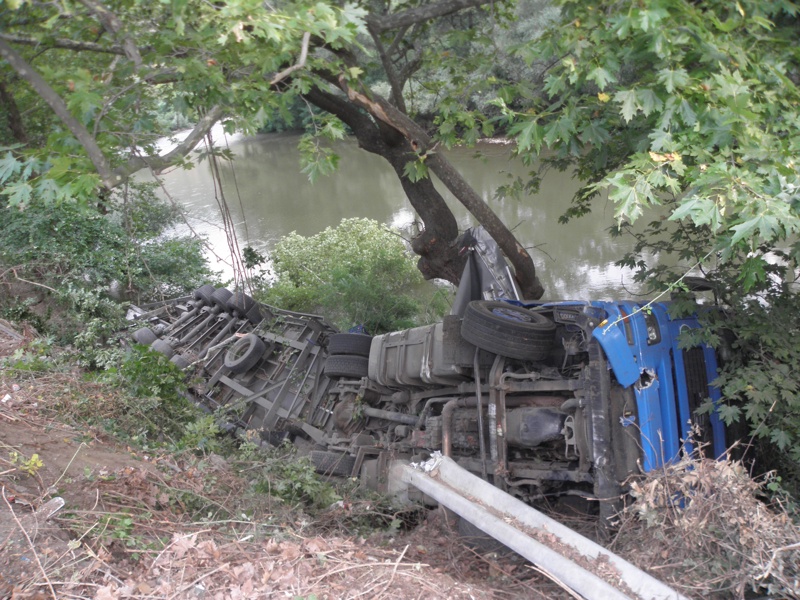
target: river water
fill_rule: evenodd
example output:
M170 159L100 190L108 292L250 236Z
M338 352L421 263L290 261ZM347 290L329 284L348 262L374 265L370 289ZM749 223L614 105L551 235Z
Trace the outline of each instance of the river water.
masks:
M349 217L367 217L400 228L407 228L416 218L393 171L383 159L359 149L353 140L337 143L336 150L341 158L338 171L311 184L300 170L297 134L279 134L226 138L219 130L214 139L216 145L229 148L236 158L233 162L219 161L224 194L241 247L249 245L266 254L278 239L294 230L303 235L312 235ZM518 161L511 161L508 145L485 143L474 149L455 149L447 153L451 161L529 250L546 291L544 300L577 298L608 299L626 297L637 291L631 280L632 273L613 264L634 245L631 238L612 238L607 230L613 223L613 206L599 201L593 214L562 225L557 222L578 186L568 173L548 171L537 194L514 199L495 199L495 190L516 175L525 175L527 169ZM175 169L163 175L163 189L187 210L189 224L194 231L207 237L211 249L224 261L230 256L218 203L218 194L208 161L202 161L192 170ZM445 195L462 229L475 225L472 216L451 196ZM218 262L223 271L231 270Z

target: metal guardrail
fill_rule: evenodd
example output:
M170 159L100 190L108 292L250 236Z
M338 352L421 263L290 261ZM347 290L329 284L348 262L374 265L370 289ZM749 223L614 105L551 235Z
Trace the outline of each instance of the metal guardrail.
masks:
M390 470L389 489L397 492L405 486L412 485L533 563L552 578L589 600L687 600L684 596L605 548L516 499L462 468L450 458L439 455L415 467L406 463L394 463Z

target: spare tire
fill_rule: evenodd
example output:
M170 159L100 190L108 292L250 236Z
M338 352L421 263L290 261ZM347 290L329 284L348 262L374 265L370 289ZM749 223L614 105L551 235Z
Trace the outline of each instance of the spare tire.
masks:
M332 355L346 355L369 356L372 336L362 334L342 333L330 335L328 346L328 352Z
M324 374L331 378L336 378L341 377L359 379L368 375L368 357L351 355L330 355L327 359L323 370Z
M226 306L229 312L235 316L241 318L245 317L247 313L255 304L255 300L250 296L242 292L236 291L238 292L233 293L226 303Z
M262 357L266 349L266 345L264 341L255 334L249 333L240 339L228 349L224 361L224 366L228 368L234 373L240 374L248 371L255 366Z
M145 345L151 345L157 338L157 336L150 327L145 327L140 329L133 333L132 337L137 343Z
M212 297L216 289L212 284L206 284L194 291L193 296L195 300L202 302L209 307L212 303Z
M500 301L472 301L467 306L462 323L461 332L464 339L481 349L503 356L524 360L543 360L547 358L552 348L556 326L554 322L542 314L515 305Z
M151 348L156 351L165 355L169 359L173 357L175 353L173 348L170 344L163 340L158 339L151 343Z

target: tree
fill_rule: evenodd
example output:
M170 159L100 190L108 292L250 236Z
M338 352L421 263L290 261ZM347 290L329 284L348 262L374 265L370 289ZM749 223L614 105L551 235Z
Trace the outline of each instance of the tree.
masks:
M672 224L693 228L711 240L702 255L692 257L698 264L748 255L742 266L741 282L747 289L764 282L768 268L765 254L783 246L795 262L800 258L800 247L794 238L800 230L800 61L798 5L790 1L699 2L659 0L624 6L608 1L561 0L561 26L520 52L551 62L540 96L532 101L528 113L505 111L522 155L552 153L546 160L562 168L573 167L584 184L568 216L585 214L603 190L616 205L616 217L621 224L633 222L652 206L666 206Z
M15 2L2 14L8 25L0 36L0 55L20 81L24 81L58 118L64 129L51 134L37 165L40 180L20 179L4 190L11 202L22 203L32 193L52 190L51 180L73 192L115 188L140 168L158 171L181 162L215 122L223 119L228 127L252 131L298 98L335 117L317 119L317 137L304 141L311 176L333 168L336 158L320 139L341 137L347 124L365 150L381 155L391 164L425 226L412 245L424 275L458 282L463 261L456 243L459 232L454 217L428 177L433 172L500 244L515 268L523 293L537 299L543 292L530 256L498 218L437 149L437 144L458 141L462 132L471 140L483 129L491 132L489 123L454 110L452 101L440 122L445 135L432 135L410 116L406 103L410 82L420 70L440 60L440 49L458 50L458 34L472 41L482 23L503 17L484 7L490 0L443 0L400 6L378 1L367 8L357 3L287 2L276 8L254 0L234 0L223 3L177 1L170 4L123 0L104 5L95 0L79 0L49 5ZM168 154L159 156L152 143L164 132L155 125L155 104L166 102L198 119L190 137ZM388 99L371 90L366 81L377 77L389 83ZM463 57L449 57L453 72L463 67ZM474 13L474 23L458 23L459 16ZM15 169L7 155L6 177ZM76 139L83 152L75 153Z
M560 0L561 22L550 34L520 49L522 56L550 61L539 96L528 97L525 111L499 103L518 142L518 152L529 160L541 155L548 164L571 169L585 182L566 218L590 213L593 201L604 191L615 205L619 232L629 231L629 224L646 214L651 220L638 238L638 250L649 249L661 263L649 264L638 254L622 258L624 264L638 269L639 279L673 286L695 267L708 277L726 311L708 311L704 340L723 348L729 343L733 351L717 383L725 398L719 414L729 423L746 419L753 437L767 443L771 457L790 456L781 466L795 471L800 455L800 395L794 373L800 364L797 281L800 258L800 79L800 6L793 1L712 1L654 0L624 4L608 1ZM795 484L800 491L800 473L795 473Z

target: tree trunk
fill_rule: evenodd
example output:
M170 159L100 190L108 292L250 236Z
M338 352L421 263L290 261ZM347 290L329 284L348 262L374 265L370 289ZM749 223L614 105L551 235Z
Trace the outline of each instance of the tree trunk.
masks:
M393 130L396 135L402 136L418 155L425 155L429 170L435 174L455 197L462 203L494 239L514 268L517 280L524 298L539 299L544 294L544 289L536 275L536 270L530 255L501 220L463 178L459 172L440 154L435 151L431 138L422 127L383 98L375 94L368 96L351 87L343 76L339 76L338 85L346 93L350 103L368 111L383 130ZM419 157L409 153L407 160L415 160Z
M317 87L310 90L305 96L308 101L323 110L337 116L352 129L362 149L382 157L389 162L397 175L408 198L424 225L424 230L412 240L412 249L419 257L418 268L426 279L441 278L458 285L466 257L459 255L457 244L459 233L456 219L430 179L413 182L403 173L406 163L416 158L409 142L393 128L371 118L356 106L342 98L329 93Z
M17 104L12 94L8 89L3 79L0 79L0 101L5 108L7 124L10 131L15 140L19 143L27 145L29 140L23 124L21 115Z

